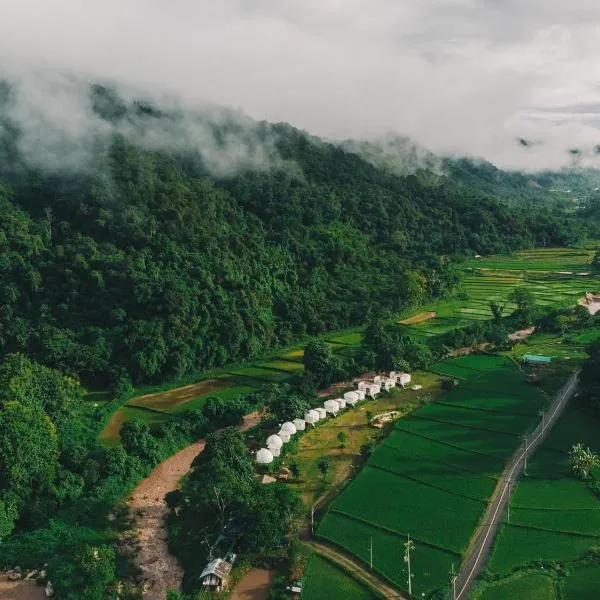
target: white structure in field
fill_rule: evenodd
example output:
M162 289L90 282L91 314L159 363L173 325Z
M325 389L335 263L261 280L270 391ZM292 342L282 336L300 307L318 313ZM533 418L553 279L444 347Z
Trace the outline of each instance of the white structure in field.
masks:
M339 412L340 408L339 403L335 400L328 400L324 402L324 408L326 412L335 415Z
M399 373L395 371L391 371L389 375L390 380L391 379L394 379L394 381L398 381L397 380L399 376Z
M325 408L323 407L317 407L315 410L317 411L320 417L320 419L325 419L327 416L327 412Z
M381 387L379 384L373 383L372 384L368 384L366 388L365 389L365 395L369 397L374 398L381 392Z
M345 398L335 398L335 400L339 405L340 409L345 409L346 407L346 402Z
M274 457L279 457L281 453L281 448L269 447L268 449Z
M283 446L283 442L282 440L278 435L274 434L274 435L269 436L266 441L267 447L272 451L275 447L275 449L279 449Z
M297 431L304 431L306 427L306 425L305 420L301 419L297 418L299 419L294 419L293 423L296 428Z
M373 382L373 383L377 384L381 384L383 381L383 376L378 375L374 377Z
M391 389L396 387L396 380L391 378L384 378L383 383L383 388L387 391Z
M365 391L368 386L370 385L368 382L364 381L360 381L357 386L358 390L361 391Z
M411 382L411 375L408 373L400 373L397 380L400 385L400 386L405 387Z
M283 431L287 431L288 432L290 436L292 436L296 434L297 430L295 426L292 422L285 422L281 427L282 432Z
M360 395L356 392L346 392L344 395L344 399L347 404L351 404L353 407L360 399Z
M320 416L318 412L314 409L309 411L304 415L304 420L308 423L313 425L320 420Z
M421 389L422 389L423 386L421 385L413 385L412 388L412 390L417 391Z
M358 397L358 401L366 399L365 398L365 390L363 389L359 389L354 392Z
M256 462L260 464L269 464L273 461L274 457L271 451L265 448L261 448L256 454Z
M282 441L284 444L289 442L291 437L288 431L286 431L282 429L282 430L279 431L277 435L282 439Z

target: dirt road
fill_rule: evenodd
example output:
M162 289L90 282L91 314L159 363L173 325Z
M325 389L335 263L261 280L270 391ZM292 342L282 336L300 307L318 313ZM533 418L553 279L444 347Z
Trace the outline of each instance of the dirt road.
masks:
M273 583L275 576L275 572L262 569L251 569L239 582L230 596L230 600L268 600L270 589Z
M168 552L165 520L168 510L163 498L167 493L178 488L180 479L190 470L193 460L204 449L205 443L203 439L182 450L159 465L153 470L149 477L140 482L133 492L128 503L131 516L134 522L133 529L136 534L139 546L136 562L142 571L146 592L143 596L149 600L165 600L168 589L179 589L183 576L183 572L175 557ZM257 425L260 419L258 413L253 413L244 417L244 423L237 429L245 431Z
M457 600L467 600L469 592L476 578L485 565L510 495L510 490L523 471L526 461L526 457L532 454L559 417L568 401L572 396L577 387L578 373L574 373L563 388L557 395L545 414L542 421L519 449L515 453L505 469L483 518L479 529L474 538L457 576L455 585L456 593L449 596Z
M383 598L401 600L407 600L407 596L403 595L375 572L370 570L359 560L337 548L313 539L303 539L304 543L312 549L315 553L325 557L341 567L345 571L350 573L355 578L368 588L374 590Z
M46 598L44 587L37 585L35 581L31 580L24 580L10 581L7 575L2 573L0 576L0 598L3 600L45 600Z

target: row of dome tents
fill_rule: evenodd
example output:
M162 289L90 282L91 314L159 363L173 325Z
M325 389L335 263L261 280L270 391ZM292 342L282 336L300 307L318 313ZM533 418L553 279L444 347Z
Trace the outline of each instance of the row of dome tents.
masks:
M305 414L303 419L298 418L281 425L279 432L268 437L266 441L266 448L261 448L256 455L256 462L260 464L270 464L276 457L280 456L282 446L290 441L291 437L299 431L305 430L307 423L315 426L316 422L326 418L328 414L336 416L340 410L349 406L354 407L356 403L368 397L375 398L381 391L383 387L386 391L394 387L399 383L404 388L411 380L411 374L391 372L389 377L376 376L372 382L362 381L358 383L358 390L347 392L341 398L326 400L322 406L310 410Z

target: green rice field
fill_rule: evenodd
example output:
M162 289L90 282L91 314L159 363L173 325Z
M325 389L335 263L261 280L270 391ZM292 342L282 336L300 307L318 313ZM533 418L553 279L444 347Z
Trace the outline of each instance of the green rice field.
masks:
M331 562L317 555L311 555L303 580L303 588L301 596L301 600L333 600L337 598L351 600L374 600L378 597Z
M553 563L565 565L571 563L573 572L567 579L564 588L564 598L597 598L600 578L600 565L590 567L579 563L593 547L600 547L600 499L590 486L590 482L577 479L571 474L568 461L568 452L575 443L582 442L596 451L600 450L600 421L581 410L576 404L568 407L541 446L530 459L528 467L528 476L522 479L511 496L510 525L507 521L502 525L488 564L488 570L495 575L509 575L537 564L551 569Z
M521 442L520 435L537 421L537 414L533 407L544 406L547 400L539 389L527 383L515 364L507 358L487 355L475 355L447 361L442 366L462 368L471 375L462 384L445 395L440 403L432 403L397 421L393 430L375 449L361 472L332 504L320 523L317 532L320 537L340 546L363 560L368 561L370 540L374 542L374 568L401 589L406 589L406 569L402 558L407 534L415 542L413 595L430 594L446 585L452 565L458 567L472 535L479 522L505 463ZM480 407L483 396L486 408ZM473 381L478 385L467 387Z

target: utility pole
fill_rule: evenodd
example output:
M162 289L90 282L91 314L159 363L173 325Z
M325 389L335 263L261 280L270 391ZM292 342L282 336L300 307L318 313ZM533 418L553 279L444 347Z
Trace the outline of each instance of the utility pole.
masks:
M373 539L371 536L370 541L370 569L373 570Z
M311 506L311 532L314 537L314 514L315 510L314 506L315 505Z
M410 557L410 552L415 548L414 543L410 540L410 536L408 533L407 538L407 542L403 545L405 545L405 554L404 559L407 564L408 574L408 588L409 596L412 596L412 577Z
M456 600L456 585L457 575L455 575L455 567L454 563L452 563L451 576L451 581L453 593L453 600Z
M528 437L526 433L522 438L525 442L525 446L524 465L524 475L527 475L527 464L528 444Z

